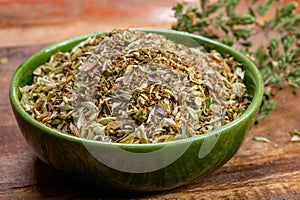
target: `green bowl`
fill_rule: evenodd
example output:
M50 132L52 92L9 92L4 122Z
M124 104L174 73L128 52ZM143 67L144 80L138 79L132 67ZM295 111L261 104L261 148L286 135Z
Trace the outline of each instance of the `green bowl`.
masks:
M94 33L73 38L51 45L35 53L22 64L16 71L11 81L10 90L10 99L14 114L23 135L38 157L51 166L75 178L100 187L117 189L129 191L155 191L173 188L189 183L197 178L202 177L214 171L224 165L237 151L243 142L252 125L259 110L263 94L263 82L260 73L253 63L237 51L227 46L200 36L176 31L151 29L133 29L137 31L151 32L164 35L171 40L191 46L200 44L209 49L214 49L223 54L229 54L244 65L246 86L249 94L253 97L250 105L242 115L232 122L204 135L175 141L155 144L125 144L100 142L83 139L61 133L46 126L33 119L23 108L20 103L20 87L32 83L33 71L39 66L47 62L50 56L58 50L67 52L80 42L93 35L100 35L106 32Z

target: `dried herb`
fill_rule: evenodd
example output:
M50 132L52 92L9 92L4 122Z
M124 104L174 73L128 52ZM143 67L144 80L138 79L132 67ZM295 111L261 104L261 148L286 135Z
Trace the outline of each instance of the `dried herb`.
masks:
M0 59L0 64L7 64L8 62L8 58L7 57L3 57L1 58Z
M90 38L73 48L71 52L58 52L53 55L48 62L34 70L33 84L20 88L22 95L21 104L32 117L48 126L64 133L88 139L101 141L127 143L154 143L170 141L206 133L222 126L237 118L247 107L249 103L248 95L243 81L244 73L240 64L228 56L224 58L216 51L206 52L202 47L196 48L190 48L167 39L162 35L124 30L116 30L105 35Z
M234 46L254 61L258 67L263 77L265 85L265 90L263 102L260 111L260 118L265 118L270 116L275 107L272 90L275 86L280 88L287 83L294 88L299 88L300 84L300 16L297 12L297 2L284 4L280 1L266 0L268 1L247 0L243 3L238 0L231 1L223 0L216 1L200 0L198 7L194 6L188 6L184 3L178 3L174 8L177 22L172 28L176 30L185 31L201 35L218 40L230 46ZM253 41L261 40L263 42L258 45L253 45Z
M270 142L270 140L264 137L259 136L257 136L253 138L255 139L255 140L259 142L263 142L268 143Z
M294 129L290 131L291 141L294 142L300 142L300 131L298 129Z

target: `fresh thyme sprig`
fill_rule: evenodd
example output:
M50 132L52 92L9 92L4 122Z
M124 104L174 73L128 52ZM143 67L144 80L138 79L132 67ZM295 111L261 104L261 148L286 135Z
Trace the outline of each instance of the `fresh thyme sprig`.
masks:
M259 69L264 79L265 90L259 118L265 118L270 116L275 107L272 90L274 87L281 88L286 84L296 89L300 87L300 15L297 11L297 3L292 3L284 4L280 1L268 0L264 1L250 0L246 0L246 6L238 0L220 0L216 2L211 2L208 0L199 0L199 7L193 6L188 6L184 3L179 3L174 7L177 23L171 27L176 30L189 32L205 36L219 41L238 49L254 61ZM263 42L259 44L252 42L258 39Z

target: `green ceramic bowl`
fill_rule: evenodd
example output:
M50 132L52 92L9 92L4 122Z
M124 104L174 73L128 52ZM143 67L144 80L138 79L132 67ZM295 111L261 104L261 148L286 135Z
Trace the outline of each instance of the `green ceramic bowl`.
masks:
M164 35L171 40L191 46L200 44L209 49L215 49L223 54L229 54L244 65L246 86L248 91L253 98L249 107L239 118L217 130L196 137L158 144L124 144L97 142L66 135L49 128L35 120L25 112L20 103L20 96L19 87L32 83L32 76L34 69L47 61L52 54L58 50L67 51L89 36L102 34L106 32L95 33L69 39L47 47L35 53L22 64L16 71L11 81L10 90L10 100L18 124L26 140L40 159L57 169L71 176L100 187L115 188L128 191L154 191L168 189L181 186L206 175L221 167L234 155L241 145L250 129L261 104L263 93L263 82L259 72L253 63L237 51L224 45L203 37L176 31L149 29L134 29L138 31L151 32Z

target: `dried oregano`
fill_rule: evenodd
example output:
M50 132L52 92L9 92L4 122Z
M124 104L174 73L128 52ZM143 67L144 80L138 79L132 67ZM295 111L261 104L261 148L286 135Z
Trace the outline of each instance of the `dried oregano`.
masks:
M222 126L237 118L247 107L249 102L244 83L244 73L241 65L229 56L224 58L216 51L206 52L202 47L190 48L167 39L163 35L125 30L116 30L98 37L91 37L81 43L68 52L56 52L48 62L37 68L34 72L33 84L19 88L22 94L21 103L25 110L36 120L60 132L88 139L101 141L125 143L154 143L170 141L206 133Z

